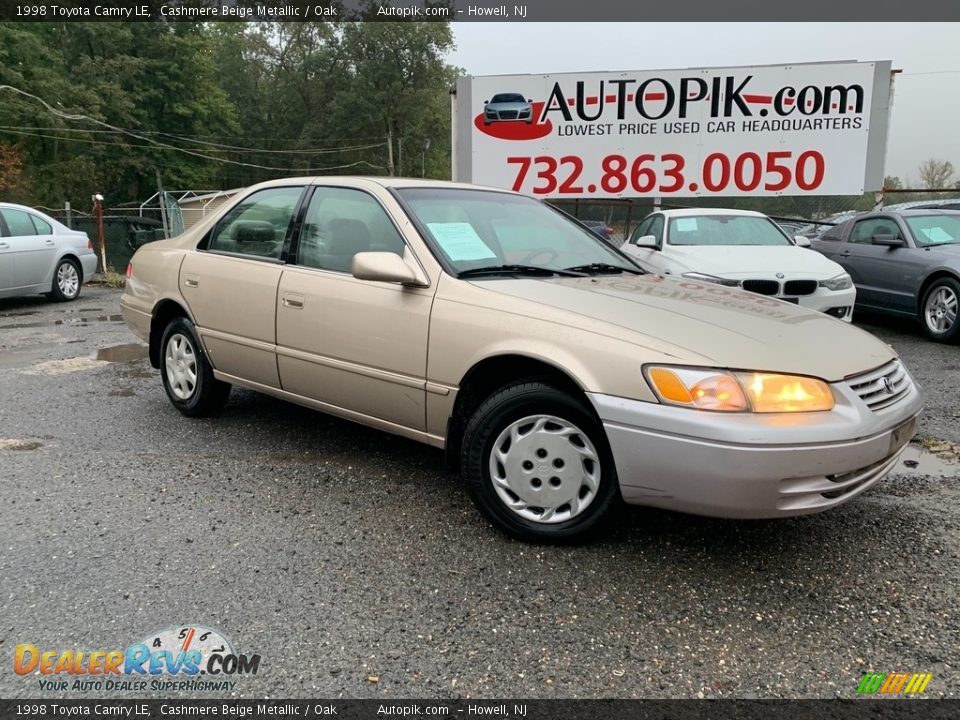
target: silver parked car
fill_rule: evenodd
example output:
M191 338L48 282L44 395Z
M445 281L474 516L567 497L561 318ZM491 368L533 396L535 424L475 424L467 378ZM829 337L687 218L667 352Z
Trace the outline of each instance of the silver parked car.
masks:
M500 121L521 121L529 124L533 122L532 101L517 93L498 93L484 103L484 124L489 124Z
M84 232L74 231L50 217L26 206L0 202L0 298L46 293L52 299L59 301L75 300L80 294L81 285L91 279L97 267L97 258L90 240Z
M862 215L832 228L819 239L812 242L812 247L838 263L850 274L857 289L856 307L869 310L919 318L928 337L936 341L947 342L960 340L960 323L957 318L960 299L960 212L916 209L892 212L886 210Z

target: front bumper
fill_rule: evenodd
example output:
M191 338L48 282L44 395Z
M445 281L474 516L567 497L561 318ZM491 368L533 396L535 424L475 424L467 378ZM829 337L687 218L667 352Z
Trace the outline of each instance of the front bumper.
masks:
M913 436L922 406L922 396L914 383L896 403L880 410L871 410L844 381L832 385L838 403L830 412L795 414L712 413L598 394L588 395L604 424L618 473L625 502L703 515L733 518L774 518L819 512L849 501L881 479L894 467L902 450Z

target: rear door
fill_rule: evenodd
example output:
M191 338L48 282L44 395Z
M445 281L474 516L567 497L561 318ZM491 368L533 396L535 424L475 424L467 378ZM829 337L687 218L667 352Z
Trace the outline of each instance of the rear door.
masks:
M276 357L276 301L284 250L292 235L297 211L304 189L301 184L260 190L244 198L225 215L202 241L196 252L187 253L180 269L180 291L188 304L212 364L218 371L245 381L274 388L279 387Z
M282 389L344 410L416 430L426 429L425 386L429 317L435 288L407 287L393 283L359 280L351 274L353 256L359 252L393 252L414 265L418 262L386 209L368 192L353 188L316 186L307 208L295 256L283 271L276 308L278 361Z
M12 276L9 280L12 288L26 288L38 286L50 276L57 253L56 242L51 225L39 217L18 209L5 208L0 211L10 236L1 241L7 245L6 254L12 262L11 268Z

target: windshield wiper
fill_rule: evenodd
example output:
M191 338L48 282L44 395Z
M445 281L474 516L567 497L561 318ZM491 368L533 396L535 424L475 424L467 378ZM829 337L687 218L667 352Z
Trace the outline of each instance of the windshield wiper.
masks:
M561 270L538 266L518 264L500 264L467 269L459 272L456 277L461 278L483 275L510 274L522 274L546 276L559 275L569 277L583 277L583 273L570 269Z
M645 272L638 268L632 268L600 262L596 262L565 268L567 271L591 274L604 274L608 273L612 274L616 273L627 272L639 275Z

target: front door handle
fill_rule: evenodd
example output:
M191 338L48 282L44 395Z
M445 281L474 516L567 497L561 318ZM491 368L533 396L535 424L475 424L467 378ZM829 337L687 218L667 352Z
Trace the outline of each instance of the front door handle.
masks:
M0 242L0 249L9 249L9 244L5 242Z
M844 257L844 258L852 256L850 255L852 254L848 251L845 251L841 253L840 252L839 257Z
M284 294L281 301L284 306L294 309L302 309L304 306L304 298L302 295L294 294Z

